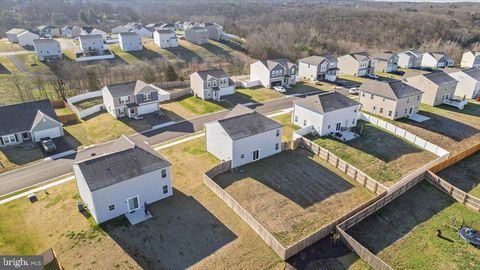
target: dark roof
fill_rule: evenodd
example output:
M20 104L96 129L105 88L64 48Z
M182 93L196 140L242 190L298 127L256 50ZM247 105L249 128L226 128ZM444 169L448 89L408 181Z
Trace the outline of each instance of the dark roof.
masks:
M455 83L459 82L453 78L446 73L442 71L436 71L428 74L419 75L422 76L423 76L435 84L439 86L444 85Z
M168 34L166 33L170 34L175 33L174 31L166 29L160 29L155 31L158 32L160 34Z
M358 61L361 62L361 61L370 60L370 58L367 52L358 52L354 53L351 53L350 56L351 56Z
M0 136L16 133L27 131L31 129L34 123L37 116L38 111L40 111L44 114L58 122L58 119L56 114L48 99L39 100L16 104L10 105L0 106Z
M91 192L92 191L98 190L133 178L165 168L171 165L168 161L143 142L135 143L130 140L126 136L122 136L114 142L108 145L106 151L99 149L102 154L100 155L91 156L85 160L76 161L74 164L78 165Z
M468 75L474 79L478 81L480 81L480 68L468 68L470 69L466 69L462 70L462 72Z
M391 57L396 56L396 54L394 52L390 51L384 51L386 52L382 52L374 55L373 57L379 60L389 61Z
M283 127L281 124L269 118L242 105L237 105L224 119L218 120L218 122L229 136L233 140L237 140L258 134L271 130L276 129Z
M395 81L385 81L367 80L361 85L360 90L362 91L374 94L379 96L384 97L395 100L401 99L416 95L424 93L414 87L409 85L402 81L397 80Z
M122 32L118 34L121 36L140 36L135 32Z
M261 63L271 71L272 70L278 65L280 65L287 69L289 69L293 66L295 65L295 64L286 59L275 59L271 60L264 60L260 61Z
M320 113L323 114L329 112L354 106L360 105L361 104L337 92L333 91L334 92L328 92L317 95L311 96L307 96L306 98L298 100L294 102L295 104Z
M143 82L144 81L136 80L138 81L129 82L125 83L113 84L105 86L105 87L110 93L113 97L117 97L142 93L154 92L159 90L150 85Z
M228 74L222 69L214 69L210 70L207 70L195 72L201 77L201 78L204 82L205 81L211 78L221 78L228 77Z

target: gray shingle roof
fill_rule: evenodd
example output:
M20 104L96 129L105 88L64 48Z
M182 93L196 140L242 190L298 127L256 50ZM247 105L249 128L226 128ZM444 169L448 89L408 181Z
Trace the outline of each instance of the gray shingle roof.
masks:
M160 29L155 31L158 32L160 34L170 34L175 33L174 31L166 29Z
M478 81L480 81L480 68L468 68L470 69L465 69L461 71L474 79Z
M85 39L85 40L88 39L101 39L103 40L102 36L99 34L90 34L88 35L80 35L79 38L80 40Z
M273 69L278 65L280 65L288 69L296 65L286 59L274 59L272 60L264 60L260 62L271 71Z
M120 35L118 36L140 36L135 32L122 32L118 34Z
M143 82L144 81L137 80L137 81L115 84L105 86L105 87L110 93L113 97L117 97L131 95L135 95L141 93L154 92L159 90L155 88L150 85Z
M390 51L384 51L386 52L382 52L374 55L373 57L380 60L389 61L393 56L397 56L396 55L394 52Z
M435 84L439 86L444 85L455 83L459 82L453 78L446 73L442 71L436 71L428 74L419 75L422 76L423 76Z
M237 140L248 137L268 131L280 128L284 126L269 118L242 105L238 105L223 119L217 121L223 128L232 140Z
M424 93L414 87L409 85L402 81L396 80L398 81L385 81L367 80L361 85L360 90L365 92L395 100L402 99L408 97L417 95Z
M369 60L370 60L370 58L367 52L358 52L354 53L349 54L355 59L360 62L362 61Z
M308 64L317 66L318 65L324 61L327 60L325 57L314 55L307 57L297 60L300 62Z
M103 154L92 156L83 160L77 160L74 164L78 165L90 190L94 191L155 171L165 168L171 165L168 161L148 146L142 142L135 143L123 136L115 142L104 147L108 149L98 149Z
M25 31L27 31L26 29L20 28L13 28L9 30L5 33L8 34L19 34Z
M16 104L10 105L0 106L0 136L27 131L31 129L34 123L37 116L38 110L56 121L59 121L56 114L48 99L43 100L39 100Z
M311 96L307 96L306 98L298 100L294 102L295 104L322 114L354 106L360 105L361 104L337 92L333 91L334 92L328 92L317 95Z
M228 74L222 69L214 69L210 70L207 70L195 72L199 75L203 81L205 81L211 78L217 78L215 79L221 78L228 77Z
M445 53L441 52L428 52L428 54L429 54L433 57L438 61L443 57L445 57L446 59L446 57Z
M34 39L33 41L34 45L37 44L42 44L40 43L47 44L51 44L58 45L60 44L57 40L48 38L42 38L40 39Z

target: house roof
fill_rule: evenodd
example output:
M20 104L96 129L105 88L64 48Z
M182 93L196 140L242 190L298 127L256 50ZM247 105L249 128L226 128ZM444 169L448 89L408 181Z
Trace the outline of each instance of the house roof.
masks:
M248 137L265 132L270 130L277 129L283 127L281 124L259 113L244 106L239 104L232 109L226 116L226 117L218 121L218 122L229 136L233 140L237 140Z
M209 31L204 27L200 27L196 26L194 27L189 28L185 31L199 31L197 32L205 31Z
M286 59L276 59L272 60L266 60L260 61L262 64L270 70L274 69L278 64L279 64L285 68L289 69L290 68L293 66L295 66L295 64L291 62Z
M101 35L99 34L90 34L88 35L81 35L80 34L79 39L103 39Z
M394 52L390 51L384 51L386 52L382 52L374 55L373 57L380 60L389 61L393 56L397 56L396 55Z
M105 149L99 149L99 154L92 152L88 158L78 159L73 163L78 166L81 171L90 191L94 191L114 185L118 183L168 167L172 164L169 162L143 142L135 143L125 136L122 136L114 142L105 146Z
M480 81L480 68L471 68L462 70L460 71L466 74L471 77L477 81Z
M171 30L165 29L159 29L154 32L158 32L160 34L174 34L175 32Z
M156 22L148 24L145 26L151 28L154 27L159 27L165 24L164 22Z
M439 86L444 85L455 83L459 82L453 78L446 73L442 71L436 71L428 74L419 75L422 76L423 76L435 84Z
M167 27L171 28L169 27L175 28L175 24L171 23L166 23L160 26L163 28Z
M117 97L130 95L134 95L142 93L154 92L158 91L158 88L150 84L146 84L145 82L138 80L137 81L127 82L125 83L113 84L105 86L105 87L110 93L113 97Z
M32 35L34 35L38 37L38 35L30 31L26 30L27 31L24 31L18 34L18 37L29 34Z
M397 80L395 81L385 81L367 80L361 85L360 90L369 93L395 100L397 100L416 95L424 93L423 92L414 87L409 85L402 81Z
M135 32L122 32L118 34L120 35L118 36L140 36Z
M9 30L5 33L8 34L19 34L25 31L27 31L26 29L18 28L13 28Z
M328 61L325 57L321 56L313 55L308 57L307 57L297 60L300 62L308 64L317 66L321 63L326 60Z
M58 122L58 119L56 114L48 99L39 100L22 103L14 104L10 105L0 106L0 136L27 131L31 129L38 120L38 113L39 111L50 118Z
M429 54L435 59L438 61L443 57L447 58L446 57L446 54L442 52L427 52L427 54Z
M47 44L59 45L59 42L57 40L53 39L46 38L43 38L39 39L34 39L33 41L34 45L37 44L42 44L40 43Z
M361 104L335 91L331 92L328 92L317 95L311 96L307 96L306 98L298 100L294 102L295 104L322 114L354 106L360 105Z
M195 72L195 73L199 75L202 80L204 81L208 80L212 78L221 78L228 77L228 74L222 69L210 69L212 70L207 70Z
M349 54L351 56L355 59L360 62L367 60L370 60L370 58L367 52L358 52Z

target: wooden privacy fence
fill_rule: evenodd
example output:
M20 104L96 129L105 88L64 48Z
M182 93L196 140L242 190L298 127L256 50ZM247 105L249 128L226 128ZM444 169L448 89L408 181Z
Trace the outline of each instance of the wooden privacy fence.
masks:
M460 161L480 151L480 143L477 143L477 144L459 153L452 156L448 159L431 168L430 169L431 172L436 173Z
M436 187L450 196L459 202L475 210L476 211L480 211L480 199L465 192L460 189L449 183L445 180L430 171L426 171L425 178Z
M65 106L65 104L63 100L50 100L50 105L51 103L52 107L57 108L64 108Z
M154 85L160 88L164 89L168 89L181 87L185 87L190 86L190 80L186 80L182 81L175 81L167 82L155 83Z

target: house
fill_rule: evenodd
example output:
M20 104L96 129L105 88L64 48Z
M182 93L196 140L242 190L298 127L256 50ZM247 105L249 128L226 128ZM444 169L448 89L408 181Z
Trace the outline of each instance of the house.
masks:
M42 26L38 26L37 29L39 33L40 36L46 38L60 37L61 33L59 28L54 26L46 25L40 25Z
M162 22L155 22L153 23L147 24L145 27L147 30L151 32L152 35L156 30L160 30L161 29L160 27L166 23Z
M36 34L29 31L24 31L17 35L18 40L18 44L23 47L30 47L34 46L33 41L33 40L38 39L39 39L39 35Z
M85 53L88 54L102 54L105 49L104 45L104 41L103 37L99 34L91 34L89 35L80 35L79 38L79 42L80 50Z
M35 52L37 56L40 61L51 60L62 59L63 56L60 44L57 40L53 39L35 39L33 41Z
M298 70L297 65L285 59L277 59L273 60L267 60L259 61L255 62L250 65L250 81L260 81L261 85L265 87L283 86L288 87L296 83L296 78Z
M409 51L405 51L398 54L398 66L401 68L420 68L421 66L422 59L423 55L422 53L416 50L407 50Z
M161 25L160 29L163 30L177 31L176 30L175 24L171 23L166 23L162 25Z
M360 76L365 76L369 74L373 74L375 72L374 63L368 53L364 52L356 52L358 53L353 53L345 55L338 57L338 63L339 73L348 75L357 76L362 77Z
M6 32L6 35L9 42L14 43L18 43L18 35L23 32L27 31L27 30L20 28L13 28Z
M418 89L423 92L421 102L428 105L432 106L436 106L445 103L448 99L453 99L457 85L458 81L446 73L442 71L436 71L431 73L414 76L406 78L405 81L410 85Z
M423 54L422 59L421 66L424 67L435 68L439 68L450 67L454 65L454 60L448 57L447 57L445 53L441 52L427 52Z
M119 34L119 44L121 49L125 52L134 51L138 51L143 50L143 46L142 42L141 37L138 33L134 32L125 32Z
M159 88L152 84L148 84L139 80L138 81L116 84L108 85L103 88L102 91L103 102L107 111L116 118L128 117L131 118L138 118L142 115L151 113L155 113L159 111Z
M209 32L206 28L202 27L191 27L185 30L185 39L191 42L199 45L203 44L208 43L209 36Z
M126 23L128 24L118 26L113 28L111 30L113 34L118 34L128 32L133 32L137 34L141 37L152 37L152 32L147 29L140 23Z
M360 103L357 102L335 91L331 91L317 95L309 96L305 98L294 101L294 104L292 116L292 123L302 127L311 126L320 136L324 136L334 132L343 131L355 127L360 115Z
M222 39L224 35L223 26L220 25L215 23L205 23L204 26L207 29L209 33L209 38L217 41Z
M391 51L387 51L373 55L374 66L376 72L382 72L387 73L394 72L397 70L398 64L398 58L397 54Z
M153 35L154 39L154 43L161 48L179 47L178 40L177 35L175 31L167 30L156 30Z
M418 89L399 80L391 81L386 81L368 80L360 86L359 102L362 104L362 110L393 120L398 119L403 117L407 117L418 112L423 93Z
M203 23L195 22L191 22L185 21L183 24L183 29L186 30L189 28L196 27L204 27L204 24Z
M62 28L61 29L61 34L63 37L72 38L77 38L80 34L82 32L82 28L78 26L68 25L67 25Z
M336 80L338 73L338 66L337 59L329 54L325 54L320 56L315 55L304 58L298 60L299 63L298 68L298 73L299 77L305 80L316 81L330 81L332 82Z
M0 106L0 147L15 145L25 142L39 142L43 137L56 138L64 135L62 124L60 123L54 110L48 99L45 99L9 105Z
M461 64L460 66L463 68L469 68L476 67L480 67L480 52L474 51L469 51L467 52L466 52L462 55Z
M107 33L99 29L94 28L90 26L85 26L87 27L82 27L82 31L81 31L80 35L101 35L101 36L105 41L107 38Z
M468 98L475 99L480 96L480 68L474 68L465 69L454 72L447 74L458 81L455 91L455 95L460 97L464 97Z
M176 21L174 24L174 25L177 31L178 30L183 30L183 28L184 22L182 21Z
M135 143L124 135L112 143L99 147L87 155L78 154L73 164L73 169L79 194L94 220L99 224L124 214L133 225L152 216L144 207L173 195L172 186L171 163L143 142Z
M234 83L230 79L227 73L222 69L214 69L210 70L199 71L194 73L190 75L190 85L193 92L195 96L205 100L211 99L216 100L220 100L223 96L228 95L234 94L236 88Z
M281 152L282 129L283 125L251 109L239 104L230 111L223 119L205 124L206 150L222 161L232 160L231 167L234 168Z

